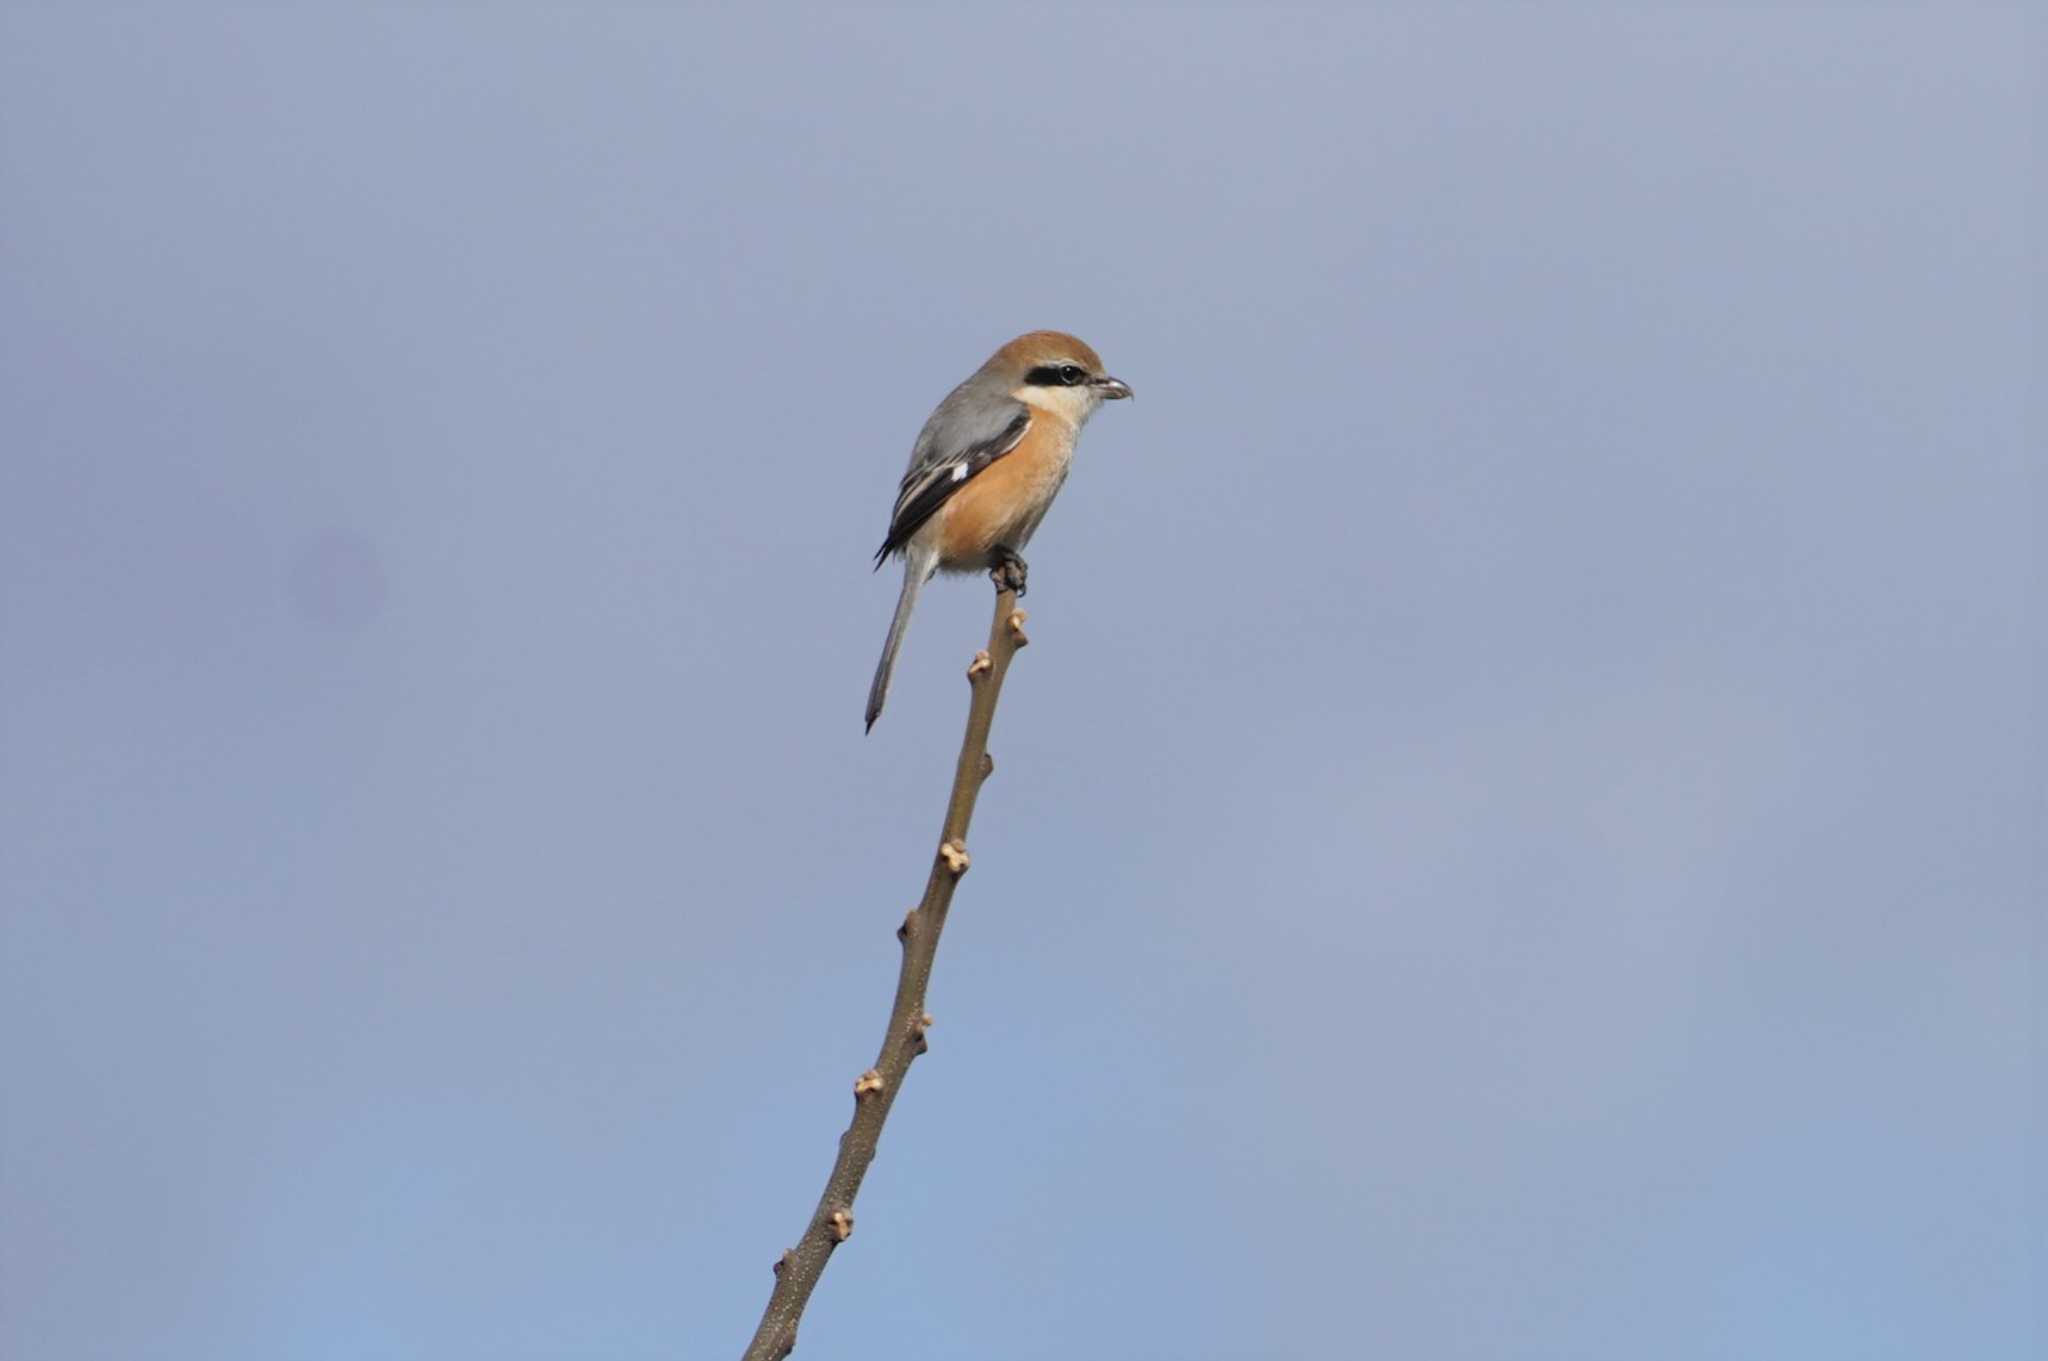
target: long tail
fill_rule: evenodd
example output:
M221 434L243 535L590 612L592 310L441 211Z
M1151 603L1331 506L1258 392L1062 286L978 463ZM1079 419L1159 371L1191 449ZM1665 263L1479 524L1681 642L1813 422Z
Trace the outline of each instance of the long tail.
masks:
M901 591L868 696L866 711L866 728L871 731L884 706L898 649L921 588L932 573L931 555L913 550L905 556L905 573Z

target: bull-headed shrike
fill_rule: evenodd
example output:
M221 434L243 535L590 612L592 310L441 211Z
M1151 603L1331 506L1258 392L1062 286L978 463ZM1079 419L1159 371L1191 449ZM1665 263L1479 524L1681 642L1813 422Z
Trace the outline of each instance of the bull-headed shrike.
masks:
M1020 555L1065 480L1081 428L1103 401L1131 397L1130 387L1105 373L1097 352L1077 338L1057 331L1034 331L1008 342L946 397L927 420L915 444L875 566L898 553L906 564L901 592L868 697L865 722L870 730L884 706L896 654L921 588L937 571L989 572L999 588L1025 592L1026 564Z

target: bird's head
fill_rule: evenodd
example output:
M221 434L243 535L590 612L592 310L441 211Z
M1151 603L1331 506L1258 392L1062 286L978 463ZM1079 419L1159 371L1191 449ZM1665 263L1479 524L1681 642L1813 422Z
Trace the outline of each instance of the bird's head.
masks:
M1012 397L1060 416L1078 426L1104 401L1132 397L1131 387L1105 372L1101 359L1091 347L1074 336L1056 331L1033 331L1008 342L983 365L983 373L1000 378Z

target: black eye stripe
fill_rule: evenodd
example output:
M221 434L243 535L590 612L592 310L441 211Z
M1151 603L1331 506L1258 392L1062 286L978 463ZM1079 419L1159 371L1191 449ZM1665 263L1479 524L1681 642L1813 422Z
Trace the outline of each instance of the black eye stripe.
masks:
M1025 381L1029 385L1052 386L1067 386L1079 383L1086 377L1085 371L1073 364L1036 366L1027 373Z

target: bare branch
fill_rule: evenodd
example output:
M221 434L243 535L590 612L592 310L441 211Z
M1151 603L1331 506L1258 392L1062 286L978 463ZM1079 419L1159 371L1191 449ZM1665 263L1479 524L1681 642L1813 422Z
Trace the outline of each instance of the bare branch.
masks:
M877 1061L853 1083L855 1110L820 1199L801 1240L775 1263L775 1285L743 1361L780 1361L794 1350L800 1317L834 1249L853 1234L853 1203L876 1150L884 1122L913 1060L927 1049L925 1032L934 1022L924 1006L935 954L957 884L970 867L966 838L980 787L994 768L986 744L1003 681L1017 650L1028 643L1013 591L998 592L988 648L977 654L966 673L973 690L966 728L939 842L923 897L896 931L903 951L895 997Z

